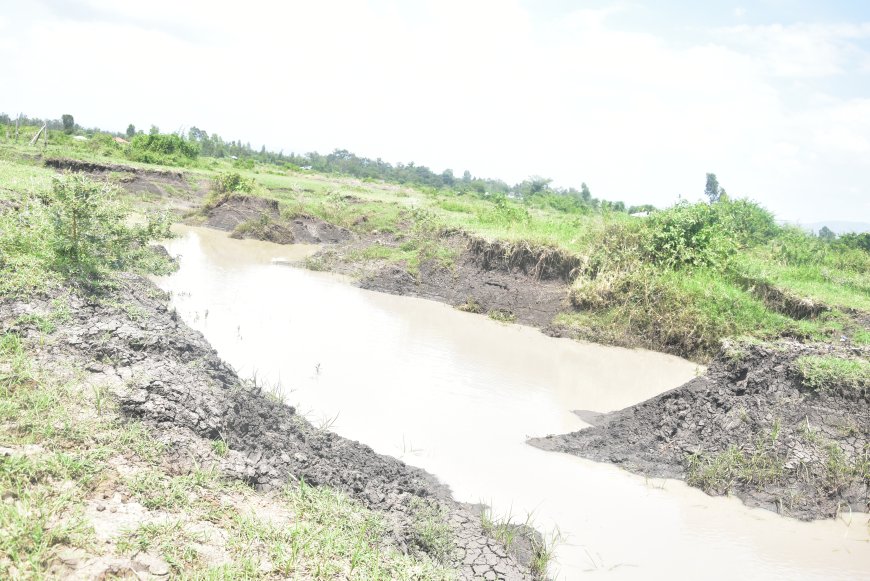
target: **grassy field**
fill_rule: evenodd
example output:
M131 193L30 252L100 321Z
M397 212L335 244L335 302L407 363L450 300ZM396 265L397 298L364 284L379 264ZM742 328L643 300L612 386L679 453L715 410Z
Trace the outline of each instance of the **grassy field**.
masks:
M284 216L311 215L370 237L396 233L402 240L397 244L373 244L351 256L356 260L377 260L404 264L414 275L423 261L435 258L448 267L457 255L440 242L443 232L462 231L485 239L505 242L506 253L514 247L550 248L578 259L569 294L570 306L553 321L580 338L660 349L704 361L717 351L723 338L747 336L765 340L784 335L813 340L848 340L866 345L870 335L855 313L870 313L870 252L856 244L818 239L798 230L778 226L771 215L750 201L726 199L716 204L684 204L638 219L616 211L558 211L543 198L524 200L387 183L284 169L275 165L244 163L227 159L200 158L183 164L190 183L235 173L248 183L251 194L279 200ZM23 193L38 196L49 189L54 172L42 165L36 155L120 163L153 169L178 169L171 166L149 165L129 161L122 146L106 140L79 142L53 134L47 148L0 143L0 199L15 199Z

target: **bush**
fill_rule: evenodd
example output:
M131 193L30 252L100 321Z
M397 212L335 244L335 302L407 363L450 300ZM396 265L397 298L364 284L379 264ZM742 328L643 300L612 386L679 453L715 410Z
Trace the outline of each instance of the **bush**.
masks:
M200 152L199 145L178 135L172 134L140 134L133 137L127 150L127 157L132 160L147 163L170 165L185 165L197 159Z
M94 280L107 271L134 268L150 258L147 245L150 240L169 236L169 221L163 215L150 215L144 224L133 225L128 222L129 208L119 200L116 189L108 183L95 182L81 174L67 174L53 181L48 210L52 231L51 245L54 252L53 268L66 274Z
M235 172L222 172L212 181L212 191L217 194L250 193L254 190L254 181L251 179L247 179Z
M719 204L695 204L681 203L667 210L653 214L646 220L647 232L644 250L651 262L672 268L687 267L720 267L737 249L736 236L729 236L730 232L726 228L716 207Z

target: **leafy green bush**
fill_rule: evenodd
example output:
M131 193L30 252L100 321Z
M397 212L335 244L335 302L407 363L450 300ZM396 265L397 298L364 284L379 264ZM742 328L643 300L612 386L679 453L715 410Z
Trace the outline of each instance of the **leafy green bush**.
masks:
M239 192L244 193L251 193L254 188L254 181L251 179L247 179L235 172L223 172L216 176L212 183L212 192L219 194L230 194Z
M138 134L133 137L127 150L127 157L132 160L147 163L170 165L186 165L197 159L200 152L198 143L186 139L178 135L172 134Z
M122 152L122 148L120 144L114 141L113 136L105 133L97 133L87 142L87 146L91 151L104 156L111 156L120 154Z
M131 224L129 218L129 208L121 201L115 188L107 182L101 183L93 181L82 174L73 173L54 180L48 209L53 231L52 241L55 257L55 268L59 271L93 278L109 270L116 270L133 267L142 261L147 243L152 240L169 236L168 219L162 215L149 215L144 224Z
M870 233L865 232L863 233L848 233L840 236L837 241L842 246L848 248L860 249L870 253Z
M646 219L647 233L644 250L652 262L671 268L721 266L737 249L736 237L725 226L715 204L695 204L681 203L665 211L655 213Z
M80 174L67 174L53 181L51 191L39 197L24 196L20 211L0 213L0 294L19 294L70 280L94 284L114 270L130 270L144 272L166 272L169 268L168 261L146 246L151 240L168 236L169 221L162 214L152 215L140 223L132 224L127 206L121 201L115 188L107 183L95 182Z

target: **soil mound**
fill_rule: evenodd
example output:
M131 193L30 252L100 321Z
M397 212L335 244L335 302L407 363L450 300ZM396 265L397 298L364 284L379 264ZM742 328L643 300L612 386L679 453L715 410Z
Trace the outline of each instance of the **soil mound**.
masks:
M528 443L544 449L565 452L596 460L615 463L648 476L682 478L712 494L733 493L752 506L758 506L807 520L830 517L847 510L863 512L870 510L870 403L866 390L813 390L805 386L797 369L798 358L835 356L854 360L870 358L870 349L782 342L772 345L726 345L705 375L675 389L637 405L595 418L595 426L570 434L531 439Z
M497 268L486 268L475 253L458 249L459 257L454 265L446 266L436 260L430 260L423 263L416 274L412 274L405 268L395 265L389 265L363 277L359 283L362 288L400 295L416 296L449 304L470 312L494 314L502 318L540 327L548 325L556 314L565 307L566 287L561 281L552 279L544 280L533 277L520 270ZM457 240L453 243L461 245L461 241Z
M508 272L519 272L539 280L561 280L569 283L574 277L581 264L580 258L550 246L533 244L526 241L509 242L497 241L489 241L475 237L469 237L467 245L469 257L483 270L500 270Z
M223 198L205 211L206 218L204 225L213 228L233 232L232 236L236 238L250 238L274 242L281 244L301 243L305 244L336 243L348 240L351 236L350 231L310 216L297 216L288 222L282 219L277 201L252 196L234 195Z

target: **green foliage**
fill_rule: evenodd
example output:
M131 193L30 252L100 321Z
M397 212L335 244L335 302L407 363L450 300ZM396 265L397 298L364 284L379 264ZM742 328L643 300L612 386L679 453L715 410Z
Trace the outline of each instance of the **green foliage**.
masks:
M411 500L411 507L413 518L413 539L420 549L435 560L441 562L448 562L455 546L452 530L449 523L449 513L435 501L416 498Z
M66 174L52 181L51 191L37 196L22 196L20 211L0 213L0 294L27 292L58 283L65 279L94 284L107 277L111 271L128 270L143 272L167 272L171 265L148 247L150 240L168 237L169 219L161 213L152 214L138 222L131 220L128 207L121 199L117 190L106 182L95 182L80 174Z
M818 237L824 240L831 241L836 238L836 234L826 226L823 226L818 233Z
M780 481L784 477L785 465L785 457L777 445L780 429L778 419L765 436L759 436L752 451L745 451L732 444L724 451L717 454L707 454L697 453L689 455L687 459L687 484L701 488L709 493L722 494L728 493L738 484L760 488L768 483Z
M798 358L795 362L795 369L800 377L803 384L812 389L835 393L866 393L870 388L870 361L857 359L847 359L831 355L832 356L806 356Z
M190 141L178 135L172 134L150 133L146 135L142 134L134 135L127 149L127 157L132 160L146 163L170 165L187 165L198 158L200 151L200 146L195 142Z
M240 174L236 172L222 172L215 177L212 183L212 192L219 194L246 193L251 193L254 188L254 181L250 179L245 178Z
M866 232L862 233L848 233L841 235L838 239L839 244L844 247L864 250L866 252L870 253L870 232Z
M63 129L64 133L68 134L72 134L75 129L75 124L73 116L65 113L62 117L62 121Z
M714 205L682 203L675 206L668 210L651 215L645 222L647 228L646 253L654 263L673 268L683 267L720 266L736 251L737 245L721 224L720 217Z
M705 195L712 204L720 200L721 196L726 192L719 186L718 179L714 173L707 173L706 176Z
M109 270L118 270L133 267L142 259L149 241L169 236L168 221L163 215L149 216L144 225L131 225L128 219L129 209L121 201L115 188L106 182L102 183L93 181L81 174L67 174L53 182L49 211L53 232L52 240L55 257L54 267L59 271L87 279L95 279Z

